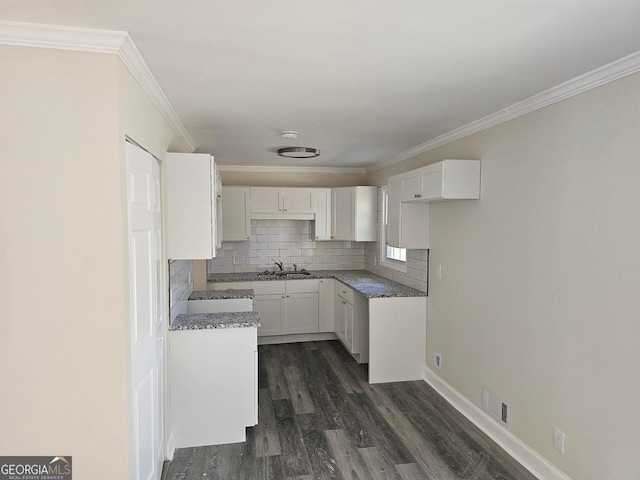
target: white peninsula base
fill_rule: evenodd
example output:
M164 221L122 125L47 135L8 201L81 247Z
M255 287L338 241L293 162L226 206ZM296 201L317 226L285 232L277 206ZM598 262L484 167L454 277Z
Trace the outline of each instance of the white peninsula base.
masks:
M426 361L426 339L427 297L382 297L384 298L369 298L369 383L378 383L417 380L423 380Z

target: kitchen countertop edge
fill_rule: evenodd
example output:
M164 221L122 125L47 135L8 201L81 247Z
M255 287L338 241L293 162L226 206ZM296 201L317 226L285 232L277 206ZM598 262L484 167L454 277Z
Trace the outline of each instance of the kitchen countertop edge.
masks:
M209 313L179 314L169 328L169 331L199 330L212 329L239 328L260 327L260 318L258 313L250 311L248 312L231 312Z
M427 293L394 281L365 270L323 270L319 271L310 271L310 275L302 277L297 276L292 278L273 276L262 276L257 272L235 273L219 273L209 274L207 280L211 283L221 282L266 281L313 279L334 278L367 298L415 297L428 297Z

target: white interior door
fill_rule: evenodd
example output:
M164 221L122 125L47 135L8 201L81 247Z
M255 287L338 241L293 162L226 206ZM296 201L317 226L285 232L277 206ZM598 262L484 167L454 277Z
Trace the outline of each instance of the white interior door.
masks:
M162 276L161 208L160 195L160 175L158 163L148 152L126 142L129 231L131 310L130 336L131 380L131 438L134 480L156 480L160 478L163 459L163 339Z

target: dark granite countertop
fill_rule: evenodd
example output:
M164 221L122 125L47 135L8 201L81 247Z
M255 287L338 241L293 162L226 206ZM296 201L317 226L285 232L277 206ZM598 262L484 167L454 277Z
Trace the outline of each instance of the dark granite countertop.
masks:
M365 270L316 270L307 275L294 274L287 277L265 275L256 272L242 273L229 273L211 274L207 277L209 282L271 281L302 279L334 278L368 298L401 297L427 297L425 292L412 288Z
M189 300L210 300L233 299L254 299L254 289L227 289L225 290L215 290L195 291L190 295Z
M169 328L170 331L187 330L220 329L223 328L235 328L260 327L260 318L258 313L254 312L223 312L221 313L212 313L182 314L178 315L173 323Z

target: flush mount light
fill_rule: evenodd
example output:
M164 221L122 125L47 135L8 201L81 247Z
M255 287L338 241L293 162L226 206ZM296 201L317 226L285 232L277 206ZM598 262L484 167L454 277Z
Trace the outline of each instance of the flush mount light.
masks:
M281 135L282 135L283 138L288 139L297 139L298 135L299 134L295 131L283 131Z
M290 158L310 158L319 156L320 153L318 149L311 148L307 147L288 147L286 148L280 148L277 152L279 156Z

